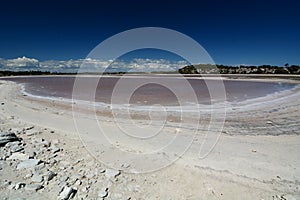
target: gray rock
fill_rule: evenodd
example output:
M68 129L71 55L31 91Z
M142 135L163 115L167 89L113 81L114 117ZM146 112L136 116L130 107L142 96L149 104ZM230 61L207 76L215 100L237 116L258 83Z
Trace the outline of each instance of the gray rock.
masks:
M57 174L51 171L48 171L48 172L44 177L45 180L48 181L52 180Z
M29 126L24 128L26 130L31 130L35 127L33 126Z
M39 183L41 183L43 180L43 175L42 177L39 173L35 173L31 178L32 182Z
M120 171L112 169L106 169L105 171L105 175L109 178L115 178L120 175Z
M22 182L20 182L16 184L15 187L16 190L20 189L24 187L25 187L26 184Z
M13 142L9 142L4 146L8 148L9 148L12 153L22 151L24 149L21 142L17 141Z
M40 133L32 129L26 131L26 135L29 136L38 135L36 134Z
M52 144L55 144L53 145L58 144L59 144L59 140L58 139L54 139L53 141L52 139Z
M58 146L52 145L51 148L51 152L54 154L60 151L60 148L56 147Z
M9 129L10 134L11 133L20 134L24 132L24 129L20 128L13 128Z
M28 154L29 158L33 159L36 155L36 153L33 149L29 148L24 150L26 151L25 152Z
M98 193L98 197L103 198L107 197L108 195L108 188L104 188L103 190Z
M49 141L45 140L43 141L41 142L43 143L41 143L43 147L49 147L51 143Z
M17 153L13 153L9 158L6 159L9 160L24 160L22 161L29 159L29 156L26 154L18 152L15 152Z
M62 182L66 181L70 178L66 175L62 176L61 176L59 180Z
M66 200L70 199L74 197L77 191L77 190L71 187L65 186L60 194L59 193L58 199L61 200Z
M38 159L27 159L29 160L25 160L17 165L17 169L28 169L33 168L38 165L41 161Z
M0 132L0 146L3 146L9 142L17 141L21 140L15 135L17 134L13 133Z
M30 185L26 185L25 190L36 191L41 189L44 187L40 184L28 184Z

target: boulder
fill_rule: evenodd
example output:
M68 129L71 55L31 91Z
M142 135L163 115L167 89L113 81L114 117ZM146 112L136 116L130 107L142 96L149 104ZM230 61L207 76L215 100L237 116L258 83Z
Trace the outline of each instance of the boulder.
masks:
M0 146L4 146L5 145L9 142L17 141L21 140L15 135L17 134L14 133L0 132Z

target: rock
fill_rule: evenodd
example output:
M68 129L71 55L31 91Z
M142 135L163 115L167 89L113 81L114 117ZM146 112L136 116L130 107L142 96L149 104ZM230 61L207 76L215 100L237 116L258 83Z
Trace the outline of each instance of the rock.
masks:
M55 144L53 145L58 144L59 144L59 140L58 139L54 139L53 141L52 139L52 144Z
M32 129L27 130L26 128L27 132L26 130L26 135L29 136L38 135L36 134L40 133Z
M9 148L12 153L22 151L24 149L21 142L17 141L13 142L9 142L4 146L8 148Z
M120 175L120 171L112 169L106 169L105 171L105 175L109 178L115 178Z
M45 180L48 181L52 180L57 174L51 171L49 171L44 177Z
M60 151L60 148L59 148L54 145L52 145L51 148L51 152L54 154Z
M44 139L41 143L43 147L49 147L51 143L45 140Z
M3 146L9 142L17 141L21 140L15 135L17 134L13 133L0 132L0 146Z
M62 176L61 176L59 180L62 182L64 182L68 180L70 178L66 175Z
M108 188L104 188L103 190L98 193L98 197L103 198L107 197L108 195Z
M22 182L20 182L16 184L15 187L16 190L20 189L24 187L25 187L26 184Z
M76 186L80 186L82 184L81 180L75 180L77 181L73 184Z
M43 175L42 177L39 173L35 173L31 178L32 182L39 183L41 183L43 180Z
M24 129L20 128L13 128L9 129L10 134L11 133L20 134L24 132Z
M6 103L2 102L1 101L1 105L4 105Z
M30 185L26 185L25 190L36 191L41 189L44 187L40 184L28 184Z
M26 130L31 130L35 127L33 126L29 126L24 128Z
M36 153L33 149L29 148L27 149L25 149L25 151L28 155L30 159L33 159L36 155Z
M129 168L130 166L130 164L126 163L125 163L120 166L123 168Z
M295 200L298 198L295 196L293 196L289 194L287 194L280 196L284 199L289 200Z
M74 197L77 191L76 189L66 186L65 185L61 193L59 194L58 199L61 200L66 200L70 199Z
M17 165L17 169L26 169L33 168L38 165L41 161L38 159L28 159L26 160L25 160Z
M29 159L29 156L26 154L18 152L15 152L17 153L13 153L9 158L6 159L9 160L22 160L23 161Z

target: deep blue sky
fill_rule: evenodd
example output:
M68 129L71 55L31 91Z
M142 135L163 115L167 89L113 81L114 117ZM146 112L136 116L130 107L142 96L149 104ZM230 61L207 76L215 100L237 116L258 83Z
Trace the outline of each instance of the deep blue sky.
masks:
M300 3L291 0L279 1L258 1L254 0L248 1L216 1L212 0L206 1L176 1L172 0L162 1L155 0L149 1L90 1L86 0L60 1L50 0L38 1L24 1L8 0L0 3L0 58L14 58L22 56L32 57L42 60L62 60L83 58L100 42L117 33L133 28L150 26L170 28L184 33L198 41L208 52L217 64L265 64L284 65L285 63L300 64Z

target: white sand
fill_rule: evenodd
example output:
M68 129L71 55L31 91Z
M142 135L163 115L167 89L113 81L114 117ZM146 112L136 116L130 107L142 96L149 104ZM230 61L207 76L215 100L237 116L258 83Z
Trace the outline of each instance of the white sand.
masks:
M283 98L268 104L254 104L246 109L243 104L237 105L228 113L223 133L219 136L213 133L208 133L208 144L202 148L208 153L214 142L218 142L208 156L202 159L198 157L200 147L206 135L204 130L197 131L196 135L190 148L175 162L170 162L178 157L175 154L192 138L194 131L187 128L176 129L177 125L175 122L168 122L158 139L148 142L128 139L120 134L120 130L109 116L100 116L98 120L100 125L112 141L113 145L105 141L105 137L99 133L99 129L89 112L83 112L75 113L79 132L85 129L86 133L78 136L71 107L62 103L34 99L20 95L18 86L14 83L1 81L0 90L0 101L4 103L1 107L1 129L5 130L12 126L18 126L22 124L31 124L41 128L55 130L55 134L44 131L41 136L50 138L57 137L65 143L64 149L79 158L92 159L89 153L113 167L124 170L124 176L119 178L127 181L114 182L112 192L108 199L114 199L113 193L119 191L123 193L129 188L135 188L136 190L129 192L132 199L272 199L276 195L300 199L300 190L299 186L300 176L300 125L300 104L299 100L300 94L298 88L287 98ZM128 120L122 118L122 126L131 133L140 136L144 136L155 131L159 123L155 123L147 127L144 132L130 124ZM158 154L148 155L141 155L158 149L169 142L172 137L176 135L176 131L180 131L172 145ZM126 172L151 171L156 168L154 172L134 174ZM136 120L135 124L145 125L145 120ZM121 164L131 164L128 168L122 169ZM171 164L167 167L161 168L162 164ZM126 152L119 152L118 147ZM84 140L83 144L80 137ZM87 148L83 148L86 144Z

